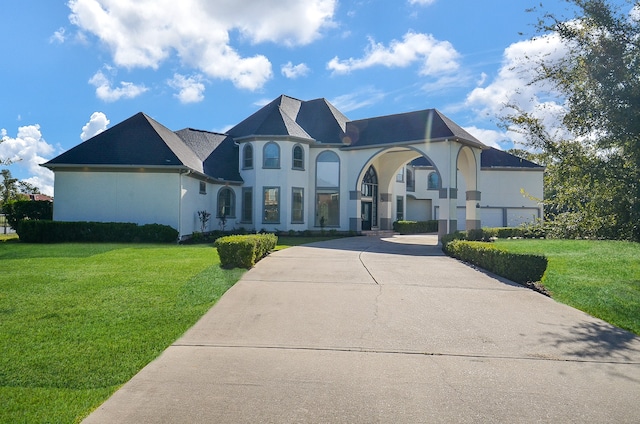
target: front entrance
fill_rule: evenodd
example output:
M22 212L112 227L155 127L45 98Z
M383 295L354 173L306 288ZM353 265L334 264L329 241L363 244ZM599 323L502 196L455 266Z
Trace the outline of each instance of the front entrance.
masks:
M373 208L372 206L372 202L367 202L363 201L361 204L362 231L370 231L372 228L372 212Z

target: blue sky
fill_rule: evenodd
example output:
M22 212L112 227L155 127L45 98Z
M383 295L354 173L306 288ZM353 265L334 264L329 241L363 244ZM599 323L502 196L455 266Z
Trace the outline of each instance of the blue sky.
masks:
M8 167L14 176L31 182L50 195L53 190L53 174L38 165L141 110L174 131L187 127L222 132L282 93L304 100L325 97L352 120L436 107L488 145L509 149L518 136L501 131L495 123L504 102L519 102L527 109L552 110L560 103L539 93L542 88L526 86L536 56L562 53L554 37L534 39L533 24L542 13L527 13L525 9L539 5L540 0L393 0L137 0L24 0L1 2L0 65L0 157L22 159ZM556 0L543 10L563 14L567 4Z

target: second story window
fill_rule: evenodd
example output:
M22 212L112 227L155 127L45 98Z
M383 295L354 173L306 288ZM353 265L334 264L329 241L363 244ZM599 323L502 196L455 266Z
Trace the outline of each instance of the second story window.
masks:
M293 147L293 162L292 167L293 169L304 170L304 151L302 147L303 146L297 145Z
M252 169L253 167L253 148L251 144L246 144L243 149L243 163L242 165L243 169Z
M280 150L279 145L273 142L269 142L264 146L263 155L263 168L280 168Z

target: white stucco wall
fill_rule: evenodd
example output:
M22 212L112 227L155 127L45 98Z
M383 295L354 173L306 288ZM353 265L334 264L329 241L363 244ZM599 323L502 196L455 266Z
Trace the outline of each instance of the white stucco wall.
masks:
M155 223L167 225L179 229L179 197L180 177L177 172L169 173L145 172L133 169L129 172L69 171L56 170L54 188L54 220L63 221L133 222L139 224L148 224Z

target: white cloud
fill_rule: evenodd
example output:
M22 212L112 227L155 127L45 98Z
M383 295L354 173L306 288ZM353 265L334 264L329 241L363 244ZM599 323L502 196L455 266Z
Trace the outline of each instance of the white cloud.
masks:
M503 150L513 147L513 134L509 132L479 128L475 126L472 126L463 128L480 141L488 146L497 148Z
M436 0L408 0L409 3L413 5L422 5L424 6L429 5L435 3Z
M64 43L66 36L65 38L65 33L66 31L64 27L60 27L57 31L55 31L53 35L49 38L50 43Z
M134 98L148 90L144 85L139 85L129 82L120 81L120 86L115 88L112 87L112 83L102 71L98 71L88 82L96 87L96 93L97 97L106 102L113 102L123 98Z
M281 66L281 71L284 76L290 79L294 79L305 76L310 72L310 69L304 62L294 66L291 61Z
M373 88L370 88L343 95L334 98L329 102L339 110L344 113L372 105L381 101L386 97L385 93Z
M404 36L402 41L394 40L386 47L370 38L370 43L363 58L356 59L352 58L341 60L336 56L327 64L327 68L337 74L348 73L355 70L364 69L375 66L396 67L406 67L416 62L421 62L420 75L431 76L448 72L456 71L460 65L458 61L460 55L448 41L439 41L429 34L409 32Z
M106 130L107 126L110 122L106 116L103 112L94 112L91 116L89 121L82 128L82 132L80 136L81 140L85 141Z
M523 110L542 120L549 129L559 130L562 126L558 119L560 113L564 110L563 99L560 93L556 92L549 83L531 83L537 75L541 61L549 62L562 58L567 50L557 35L550 34L545 36L515 43L505 49L502 65L496 77L485 87L478 87L469 93L465 102L465 106L473 109L478 116L485 117L489 116L496 117L504 116L514 110L505 109L505 105L517 105Z
M53 195L53 172L38 165L47 161L46 157L51 156L55 151L54 147L46 142L40 131L40 127L38 124L19 127L15 138L7 136L7 132L4 128L0 133L3 141L0 144L0 158L16 160L16 162L10 166L23 168L32 175L24 180L35 185L45 194Z
M205 85L202 81L202 76L198 75L187 77L176 73L171 80L167 81L168 85L179 91L175 96L184 104L201 102L204 98Z
M251 90L260 89L272 76L271 62L262 54L243 58L232 45L230 33L237 30L243 39L252 43L273 42L290 46L308 44L319 37L323 28L333 25L332 19L338 0L258 0L239 2L224 0L141 0L134 2L127 0L70 0L68 4L71 10L70 21L83 31L94 35L111 50L116 65L127 67L148 67L156 69L173 54L177 54L185 66L196 68L211 77L230 81L238 87Z

